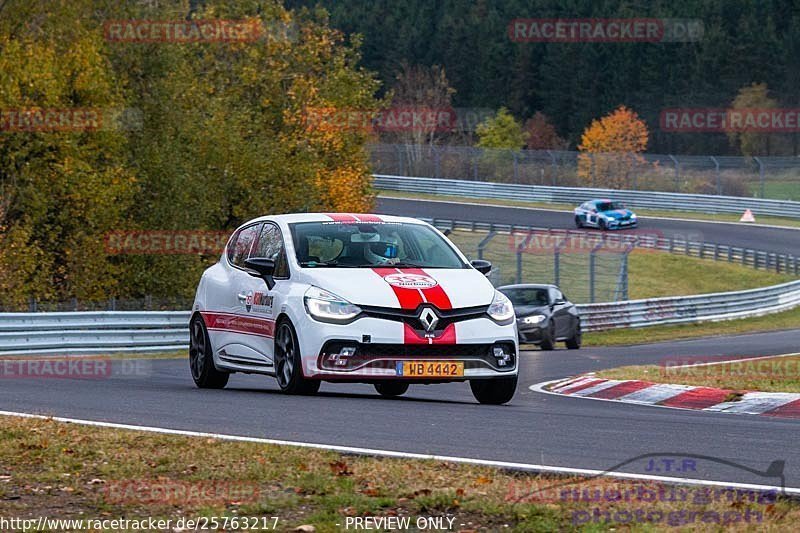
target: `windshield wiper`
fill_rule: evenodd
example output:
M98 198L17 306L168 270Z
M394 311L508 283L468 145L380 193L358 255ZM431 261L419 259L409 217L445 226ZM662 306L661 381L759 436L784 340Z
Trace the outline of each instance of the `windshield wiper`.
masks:
M396 262L398 263L394 263L386 265L386 266L398 268L421 268L424 266L422 265L410 262Z
M300 267L336 267L340 266L336 260L331 260L327 261L321 261L323 262L315 261L306 261L300 262Z

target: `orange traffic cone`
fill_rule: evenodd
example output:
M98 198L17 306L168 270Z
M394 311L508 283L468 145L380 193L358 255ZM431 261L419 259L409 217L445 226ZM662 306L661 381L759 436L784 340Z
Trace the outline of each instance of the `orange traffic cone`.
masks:
M744 213L740 219L740 222L755 222L755 218L751 210L750 209L746 209Z

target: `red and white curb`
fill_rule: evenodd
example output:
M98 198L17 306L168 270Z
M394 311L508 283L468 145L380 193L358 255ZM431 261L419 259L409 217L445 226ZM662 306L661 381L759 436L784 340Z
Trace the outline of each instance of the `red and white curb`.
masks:
M529 389L539 392L598 400L615 401L644 405L727 413L761 415L782 418L800 419L800 394L793 393L746 392L734 401L725 401L741 393L733 390L698 386L664 384L635 380L612 380L597 378L593 375L589 374L576 377L533 385Z

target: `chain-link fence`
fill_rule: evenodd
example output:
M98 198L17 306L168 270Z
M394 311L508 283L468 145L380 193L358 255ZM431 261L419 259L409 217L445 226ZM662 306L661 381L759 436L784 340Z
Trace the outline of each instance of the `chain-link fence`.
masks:
M578 303L607 302L626 300L628 296L628 256L634 245L615 240L604 239L602 235L587 233L580 233L558 235L550 232L534 230L522 232L502 233L491 231L476 231L454 230L447 235L470 259L485 259L492 262L493 269L489 277L495 286L518 283L550 283L562 286L572 301Z
M605 154L586 154L573 151L494 150L460 146L374 144L369 146L374 174L429 177L568 187L589 187L767 198L787 200L800 200L800 157L689 156L621 153Z

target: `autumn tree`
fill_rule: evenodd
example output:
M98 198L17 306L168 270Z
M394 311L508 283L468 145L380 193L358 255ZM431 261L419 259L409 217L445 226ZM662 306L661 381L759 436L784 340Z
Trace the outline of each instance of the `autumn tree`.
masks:
M526 148L534 150L565 150L568 145L567 141L558 135L555 128L544 113L537 111L534 116L527 120L524 125L524 130L527 134Z
M739 149L743 156L771 155L773 139L773 135L767 132L741 131L729 131L727 135L731 144ZM773 109L778 107L777 101L769 96L769 91L766 83L754 83L740 89L731 106L732 111Z
M584 131L578 148L580 152L578 160L578 176L585 184L618 189L628 186L633 172L645 162L641 154L647 147L649 135L645 122L632 110L624 106L620 107L598 120L594 120Z
M487 119L476 127L476 132L479 138L477 145L482 148L494 149L519 150L524 147L529 135L522 127L519 121L505 108L500 108L495 116Z

